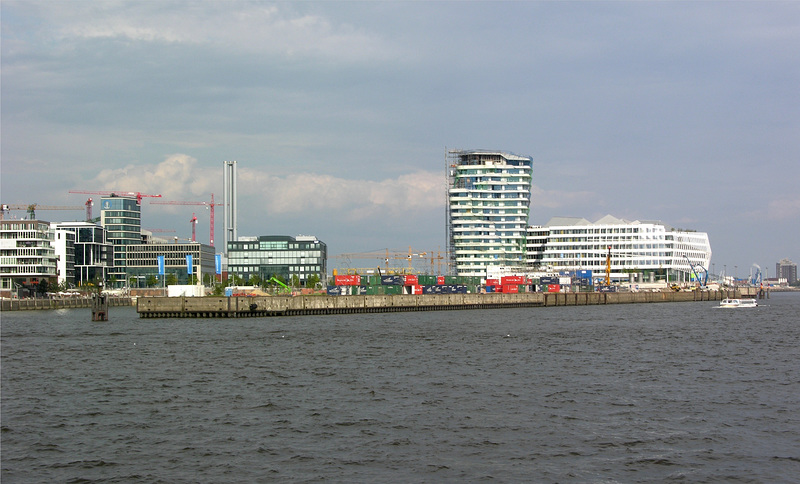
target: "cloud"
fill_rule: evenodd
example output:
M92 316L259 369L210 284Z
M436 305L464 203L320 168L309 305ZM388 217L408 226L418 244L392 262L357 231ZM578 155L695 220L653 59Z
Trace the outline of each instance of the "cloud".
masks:
M38 12L53 27L49 37L68 46L75 41L105 39L133 42L204 45L229 50L289 56L333 58L342 61L376 60L398 49L389 47L385 40L345 22L337 22L319 13L298 11L304 9L315 10L313 5L282 4L266 5L259 2L202 2L183 5L165 2L50 2Z
M265 208L273 215L320 213L351 221L361 220L367 217L406 217L413 213L434 210L441 211L445 203L445 185L443 173L422 171L376 181L344 178L312 173L296 173L284 176L275 176L264 170L240 167L237 171L238 200L240 216ZM97 187L101 191L130 191L162 195L162 200L207 201L211 192L215 193L218 201L222 201L221 186L222 164L217 168L200 167L197 159L185 154L172 154L156 165L128 165L122 168L102 170L88 185Z

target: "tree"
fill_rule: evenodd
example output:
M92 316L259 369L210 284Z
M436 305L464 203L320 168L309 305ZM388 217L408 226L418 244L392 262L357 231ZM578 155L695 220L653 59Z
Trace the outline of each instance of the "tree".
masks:
M295 274L291 276L291 287L299 287L300 285L299 276L296 274Z
M257 274L253 274L255 275L250 276L248 280L248 285L256 286L260 286L264 283L263 282L262 278Z
M147 287L152 287L156 285L158 281L158 280L155 276L151 274L152 275L148 275L146 279L146 283Z
M166 285L177 285L177 276L173 273L171 273L166 276Z
M203 276L203 284L207 286L211 284L212 280L212 278L210 274L206 273Z
M306 287L313 288L320 282L320 278L318 274L314 274L309 276L306 280Z

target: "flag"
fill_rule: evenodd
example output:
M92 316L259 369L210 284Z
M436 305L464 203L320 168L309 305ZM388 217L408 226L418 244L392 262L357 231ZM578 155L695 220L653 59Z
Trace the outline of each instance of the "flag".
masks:
M191 253L186 255L187 269L187 274L192 276L193 272L192 261L192 257Z
M221 274L222 263L221 260L221 254L216 254L215 257L215 264L216 274Z
M166 256L162 255L157 256L158 275L164 275L165 273L165 257Z

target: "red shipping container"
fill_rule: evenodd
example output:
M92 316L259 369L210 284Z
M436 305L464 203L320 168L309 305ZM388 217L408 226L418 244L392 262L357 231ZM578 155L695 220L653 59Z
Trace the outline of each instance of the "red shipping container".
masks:
M518 293L518 286L516 285L502 285L503 289L502 292L505 293Z
M419 294L423 294L423 289L421 285L412 285L412 294L416 294L415 295Z
M418 279L417 275L405 275L404 277L403 275L404 281L404 285L409 286L410 286L418 285Z
M500 283L498 279L487 279L486 281L486 285L489 286L496 286L500 285Z
M505 276L501 278L501 284L504 285L512 285L524 284L524 280L525 280L524 276Z
M443 276L437 276L437 285L444 285L445 283L445 277Z
M548 288L548 292L555 293L560 292L561 286L558 284L550 284L546 287Z
M338 275L334 277L334 285L339 286L347 286L360 285L360 275Z

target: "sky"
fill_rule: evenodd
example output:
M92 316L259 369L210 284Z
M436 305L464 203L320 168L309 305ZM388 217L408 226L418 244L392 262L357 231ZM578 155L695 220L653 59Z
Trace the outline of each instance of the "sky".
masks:
M672 226L709 233L713 271L743 276L757 263L771 276L779 259L800 260L800 2L479 2L272 2L4 1L0 5L0 197L5 204L82 205L88 196L68 191L130 191L162 195L161 201L222 201L224 160L237 160L239 195L239 235L314 235L327 244L333 269L339 254L382 251L436 252L445 250L446 149L493 149L533 157L534 170L530 225L542 225L555 216L583 217L593 221L607 214L630 220L660 220ZM197 240L209 241L209 213L201 206L152 205L153 198L143 199L143 228L176 231L171 236L190 238L192 213L198 213ZM37 212L38 218L52 221L82 219L81 211ZM222 246L223 210L216 208L216 240Z

